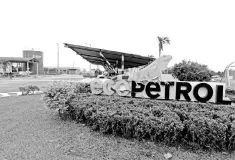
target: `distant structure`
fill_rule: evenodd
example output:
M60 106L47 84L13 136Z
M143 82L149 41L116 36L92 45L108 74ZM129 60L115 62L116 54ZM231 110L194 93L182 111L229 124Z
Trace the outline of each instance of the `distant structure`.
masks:
M30 72L31 70L32 74L36 74L38 69L38 74L44 74L43 58L43 52L39 51L31 50L23 50L23 58L34 58L38 60L38 65L30 64L29 63Z
M146 65L155 60L155 58L151 57L141 56L136 54L132 54L121 52L113 51L104 49L89 47L64 43L65 47L69 48L85 59L89 62L94 65L99 65L103 66L103 67L110 77L111 76L121 74L123 74L125 69L136 67L140 67L141 66Z
M48 75L52 75L65 74L75 75L75 74L79 75L77 74L81 74L81 72L80 68L63 67L55 68L57 67L55 67L44 67L44 74Z
M232 88L235 89L235 61L231 63L225 68L225 81L228 88Z
M11 72L15 75L21 75L25 73L30 74L38 74L38 70L32 72L30 66L36 66L37 69L38 67L38 60L36 58L32 58L14 57L0 57L0 75L5 75L7 72L7 74Z

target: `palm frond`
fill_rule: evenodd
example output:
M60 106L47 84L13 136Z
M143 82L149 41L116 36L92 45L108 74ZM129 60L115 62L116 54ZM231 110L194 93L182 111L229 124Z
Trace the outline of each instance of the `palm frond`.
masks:
M162 38L161 37L157 37L160 43L161 40L162 42Z
M165 43L170 44L170 39L167 37L163 37L164 45Z
M168 44L170 44L170 40L168 38L165 42Z

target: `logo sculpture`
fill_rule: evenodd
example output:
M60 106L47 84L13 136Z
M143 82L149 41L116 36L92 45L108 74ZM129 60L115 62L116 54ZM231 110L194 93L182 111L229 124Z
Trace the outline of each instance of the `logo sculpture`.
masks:
M96 79L92 81L90 85L92 93L95 94L113 95L116 94L120 96L134 97L149 98L154 99L177 100L192 101L205 102L209 102L221 104L231 104L231 102L225 95L225 83L203 82L196 82L176 81L162 82L162 71L167 68L168 64L173 57L169 55L163 55L145 67L141 69L135 68L129 72L125 74L117 76L111 79Z
M117 77L112 78L112 80L117 81L115 80L120 80L124 79L128 81L144 82L148 81L147 82L151 81L153 82L158 81L158 82L162 81L162 71L167 68L168 64L172 58L172 56L168 55L163 55L145 67L141 69L137 68L130 69L132 70L131 71L125 74L116 76Z

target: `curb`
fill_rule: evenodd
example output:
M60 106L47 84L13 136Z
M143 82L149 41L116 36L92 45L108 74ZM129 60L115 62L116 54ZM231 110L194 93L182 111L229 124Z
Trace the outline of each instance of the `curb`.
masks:
M0 93L0 98L10 97L19 96L23 96L22 93L23 92L10 92L6 93ZM30 95L34 95L41 94L44 92L42 91L35 91L32 93L27 94Z

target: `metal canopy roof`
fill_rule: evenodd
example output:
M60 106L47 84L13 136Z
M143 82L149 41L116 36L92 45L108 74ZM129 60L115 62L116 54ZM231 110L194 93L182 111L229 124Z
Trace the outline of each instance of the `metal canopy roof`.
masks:
M30 58L16 57L0 57L0 61L4 61L15 62L21 63L32 62L40 62L35 58Z
M148 64L150 62L156 59L154 58L141 56L139 55L125 53L121 52L113 51L102 49L89 47L64 43L65 47L67 47L71 49L88 61L93 64L98 65L104 65L104 61L100 55L99 56L100 51L108 61L112 64L116 64L116 61L118 61L118 68L121 68L121 60L122 54L124 57L124 66L125 70L127 68L137 67Z

